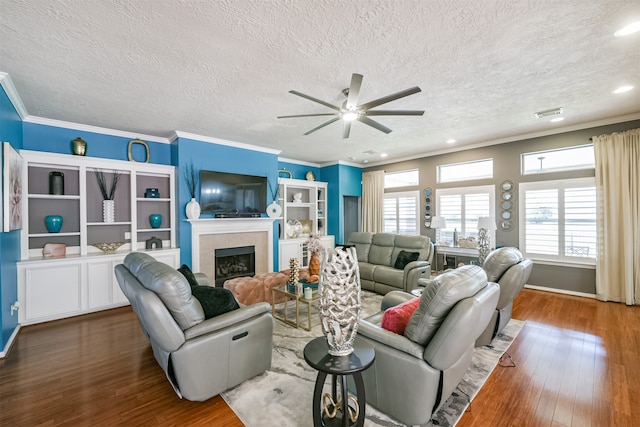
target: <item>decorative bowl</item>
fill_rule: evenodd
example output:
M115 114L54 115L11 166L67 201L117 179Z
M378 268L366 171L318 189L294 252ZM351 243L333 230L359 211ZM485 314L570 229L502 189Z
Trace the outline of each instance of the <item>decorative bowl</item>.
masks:
M106 253L113 253L121 246L125 244L125 242L114 242L110 243L96 243L91 245L101 250Z

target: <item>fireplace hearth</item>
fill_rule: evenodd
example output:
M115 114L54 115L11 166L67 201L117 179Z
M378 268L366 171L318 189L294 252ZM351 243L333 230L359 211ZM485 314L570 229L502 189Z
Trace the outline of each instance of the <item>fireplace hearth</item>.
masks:
M225 281L231 279L238 277L255 276L255 246L240 246L242 247L225 248L215 249L214 255L215 277L215 287L223 287Z

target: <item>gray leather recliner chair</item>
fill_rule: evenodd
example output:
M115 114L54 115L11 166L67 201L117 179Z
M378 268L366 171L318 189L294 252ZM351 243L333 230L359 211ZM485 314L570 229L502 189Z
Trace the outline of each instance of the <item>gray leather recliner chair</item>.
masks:
M383 298L381 312L359 321L357 339L364 340L373 346L376 354L374 364L363 373L367 403L407 425L425 424L455 389L470 365L475 341L487 325L499 298L498 284L487 282L487 275L479 266L465 266L440 275L426 284L418 307L411 317L403 336L380 328L384 310L413 298L413 295L399 291L390 292Z
M531 273L533 265L532 260L523 258L521 253L516 247L504 247L495 250L490 253L485 260L483 267L487 274L488 280L497 283L500 287L500 297L498 301L497 307L491 318L487 327L476 342L476 347L489 345L493 338L501 332L512 317L513 300L520 293L527 281Z
M157 261L147 254L134 252L127 255L122 263L115 267L115 273L120 287L130 302L144 332L151 344L154 356L179 396L194 401L204 401L265 371L271 366L273 321L268 303L260 303L240 308L205 320L204 312L198 300L193 297L190 286L182 274L168 265Z

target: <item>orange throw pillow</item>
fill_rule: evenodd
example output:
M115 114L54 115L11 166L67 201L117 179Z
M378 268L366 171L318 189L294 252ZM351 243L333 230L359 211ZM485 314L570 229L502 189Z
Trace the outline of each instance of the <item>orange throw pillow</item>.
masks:
M381 325L382 328L398 334L403 334L410 318L420 303L420 297L416 297L412 299L393 307L391 307L384 312Z

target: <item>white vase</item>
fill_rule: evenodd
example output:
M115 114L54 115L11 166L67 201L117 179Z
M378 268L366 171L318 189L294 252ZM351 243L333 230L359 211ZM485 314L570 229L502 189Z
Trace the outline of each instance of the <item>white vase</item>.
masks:
M114 200L103 200L103 222L108 223L114 223L115 221L115 205Z
M186 204L186 208L185 209L187 218L190 219L198 219L200 215L201 211L201 209L199 203L194 199L196 198L192 198L191 201Z
M266 211L267 215L271 218L278 218L281 216L282 212L282 208L279 204L274 201L269 205L267 206Z
M325 249L320 273L319 288L319 309L322 331L326 338L329 349L328 354L335 356L350 355L353 351L353 343L356 335L361 306L359 267L355 248L344 248L340 247L335 249L331 248Z

